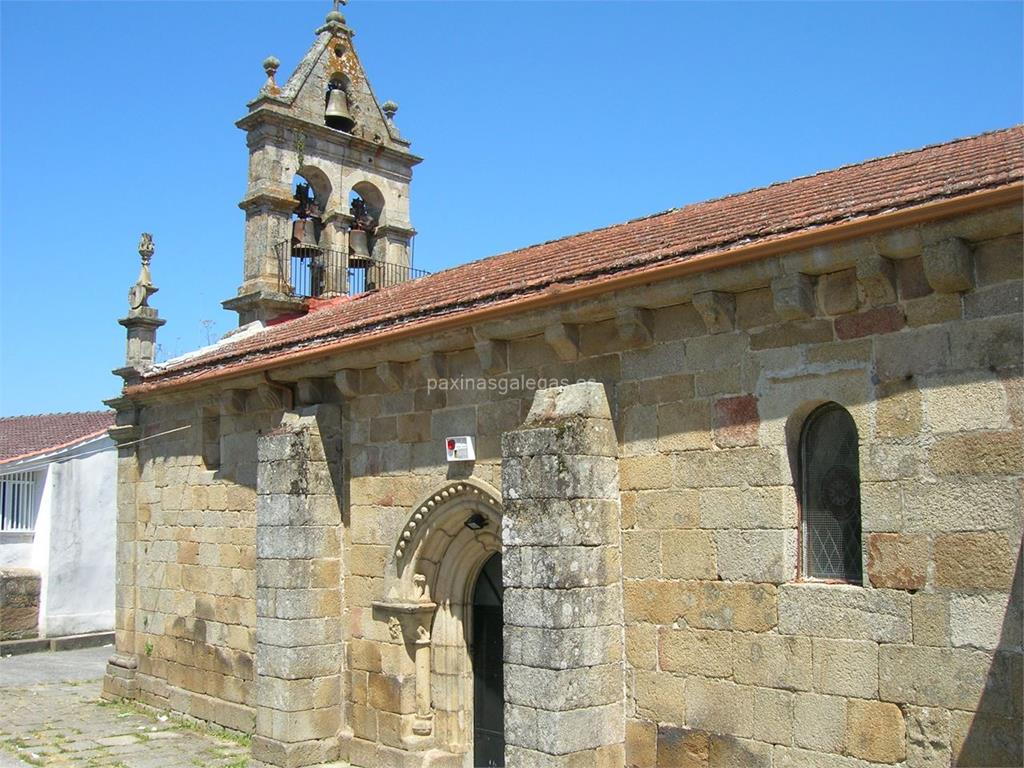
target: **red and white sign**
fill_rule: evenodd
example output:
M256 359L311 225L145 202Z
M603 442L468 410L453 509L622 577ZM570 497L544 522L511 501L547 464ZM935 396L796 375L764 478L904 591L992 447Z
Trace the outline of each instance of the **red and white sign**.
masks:
M473 438L469 436L456 436L446 438L446 450L448 462L475 460L475 454Z

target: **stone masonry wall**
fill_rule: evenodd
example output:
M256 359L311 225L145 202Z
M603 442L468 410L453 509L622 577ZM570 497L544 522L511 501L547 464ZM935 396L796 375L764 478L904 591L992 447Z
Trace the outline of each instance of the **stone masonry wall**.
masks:
M41 582L40 574L27 568L10 568L0 569L0 640L18 640L38 637Z
M252 745L253 765L285 768L330 762L337 756L343 684L341 520L337 486L340 480L340 413L337 406L319 405L288 416L279 428L258 438L257 511L256 730Z
M623 765L624 709L620 512L615 433L604 387L596 382L539 390L524 425L503 437L503 559L504 601L506 766L514 768L570 766L585 762L596 767Z
M472 338L450 333L419 345L381 349L393 359L337 358L274 374L290 386L297 402L341 402L345 477L342 489L344 663L350 690L339 728L351 732L353 764L360 764L358 745L386 745L396 765L422 765L431 743L401 733L401 717L415 711L415 672L406 648L371 605L384 597L395 548L415 503L453 479L468 475L501 487L501 435L522 426L534 393L511 382L595 379L607 390L618 443L626 674L626 765L788 768L1021 764L1021 506L1024 389L1021 372L1021 215L1006 208L621 292L604 299L480 326ZM131 626L119 626L118 649L138 655L140 699L252 731L255 607L255 471L257 434L275 428L288 401L236 382L246 392L204 393L220 404L221 469L206 470L194 430L139 445L134 498L121 503L135 537L137 596ZM858 586L816 583L800 579L799 509L794 489L795 435L815 404L837 401L854 417L860 440L864 583ZM198 422L196 401L151 403L141 417L147 435ZM470 466L445 464L441 440L460 433L476 435L477 461ZM429 378L504 378L508 391L479 386L438 389Z
M254 395L247 416L233 415L231 406L221 415L220 464L204 450L203 418L212 407L210 402L176 402L143 411L139 433L150 438L119 459L117 652L124 658L114 664L137 670L126 675L130 683L113 683L110 673L104 686L108 696L133 695L144 703L181 712L231 728L252 733L254 725L255 579L255 494L257 433L274 429L282 416Z

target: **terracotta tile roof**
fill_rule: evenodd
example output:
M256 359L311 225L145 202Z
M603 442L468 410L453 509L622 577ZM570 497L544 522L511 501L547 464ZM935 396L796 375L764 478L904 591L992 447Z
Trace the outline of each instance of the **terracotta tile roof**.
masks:
M114 411L92 411L9 417L0 418L0 465L39 454L48 453L58 449L72 446L87 439L102 435L114 422Z
M141 387L147 389L163 381L188 379L220 369L225 373L242 364L267 361L294 351L341 339L367 338L397 327L407 327L484 306L516 301L553 288L606 279L611 275L642 272L652 267L841 223L1021 182L1024 177L1024 125L884 157L673 210L487 258L332 305L147 375Z

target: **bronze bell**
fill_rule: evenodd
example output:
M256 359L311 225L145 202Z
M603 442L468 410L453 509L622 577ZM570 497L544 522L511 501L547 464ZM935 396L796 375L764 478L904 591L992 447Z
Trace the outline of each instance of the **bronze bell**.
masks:
M297 219L293 222L292 237L292 241L293 251L300 256L306 256L310 251L318 250L318 242L315 229L315 222L311 219Z
M349 111L348 98L344 90L337 88L333 88L329 91L325 114L325 121L328 126L349 133L356 124Z
M349 261L349 266L352 267L364 268L370 266L373 262L369 249L369 244L368 235L366 231L358 229L351 229L349 236L349 246L350 250Z

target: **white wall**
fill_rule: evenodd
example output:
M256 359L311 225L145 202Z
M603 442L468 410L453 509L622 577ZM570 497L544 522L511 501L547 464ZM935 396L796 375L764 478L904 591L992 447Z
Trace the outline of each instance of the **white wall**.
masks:
M0 539L0 567L31 567L33 548L32 539L21 534L10 534L5 532Z
M112 441L105 436L44 459L3 468L8 471L46 469L34 539L31 544L0 544L0 563L32 568L41 574L40 636L57 636L112 630L114 625L114 570L116 543L116 450Z

